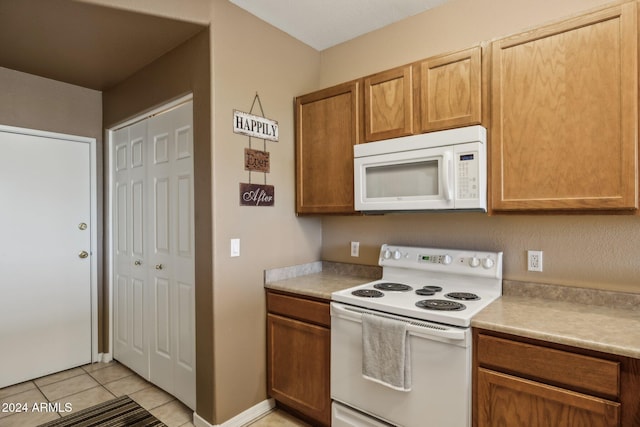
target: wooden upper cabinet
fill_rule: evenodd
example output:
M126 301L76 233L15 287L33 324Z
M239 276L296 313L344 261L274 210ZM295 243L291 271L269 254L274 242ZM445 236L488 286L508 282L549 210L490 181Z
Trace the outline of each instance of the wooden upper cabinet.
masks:
M353 81L298 97L295 102L296 152L296 212L301 214L326 213L354 213L353 178L353 145L359 143L359 81Z
M637 125L638 117L637 14L635 2L630 2L493 42L491 48L491 141L490 148L492 209L499 211L536 210L632 210L637 208Z
M482 68L481 61L482 55L481 46L462 51L433 57L420 62L416 66L419 77L420 111L420 132L426 132L464 126L480 124L482 119Z
M412 67L408 65L383 72L364 78L364 105L365 117L364 121L365 127L365 138L367 142L409 135L414 132L414 119Z

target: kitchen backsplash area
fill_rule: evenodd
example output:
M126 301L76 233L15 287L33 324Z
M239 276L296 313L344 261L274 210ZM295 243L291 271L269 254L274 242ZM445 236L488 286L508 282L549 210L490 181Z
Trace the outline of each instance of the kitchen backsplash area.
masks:
M600 306L614 307L626 309L640 310L640 294L579 287L510 280L503 280L503 296L519 296L533 298L551 299L553 300Z

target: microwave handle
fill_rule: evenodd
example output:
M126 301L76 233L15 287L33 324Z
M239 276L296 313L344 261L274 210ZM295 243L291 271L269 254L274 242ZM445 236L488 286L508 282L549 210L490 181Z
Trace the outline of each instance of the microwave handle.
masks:
M453 172L452 155L451 151L445 151L443 158L443 183L445 200L450 202L453 198Z

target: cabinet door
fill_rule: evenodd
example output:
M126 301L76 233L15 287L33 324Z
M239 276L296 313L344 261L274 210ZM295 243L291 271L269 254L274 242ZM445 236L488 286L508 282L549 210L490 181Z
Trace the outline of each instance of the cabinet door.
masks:
M330 329L271 314L267 314L268 356L268 390L270 395L279 401L325 425L330 425L330 355Z
M375 74L364 79L365 133L365 138L367 142L409 135L413 133L414 112L413 103L413 88L412 67L409 65Z
M350 82L296 98L296 178L297 190L296 213L354 213L353 178L353 145L359 143L359 82Z
M450 54L433 57L419 63L421 112L420 117L422 132L426 132L481 123L481 93L482 87L481 80L481 48L479 46L474 48Z
M555 426L578 427L613 427L620 426L620 404L599 398L562 389L480 368L477 377L478 384L477 395L478 402L477 427L507 426L512 427L544 427Z
M494 210L605 210L637 208L637 175L636 136L638 86L637 55L637 23L636 2L630 2L560 23L497 41L492 44L492 98L491 157L492 206Z

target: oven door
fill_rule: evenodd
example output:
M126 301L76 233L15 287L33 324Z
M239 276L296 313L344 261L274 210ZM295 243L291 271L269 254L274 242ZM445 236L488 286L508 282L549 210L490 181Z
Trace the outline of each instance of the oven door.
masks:
M332 302L331 307L331 395L332 399L382 421L404 427L422 427L426 426L449 427L469 427L471 423L471 329L453 327L412 320ZM409 322L410 355L412 375L412 391L398 391L381 384L365 379L362 374L362 313L370 313Z
M451 146L405 151L354 158L354 181L355 209L359 211L392 211L454 209L454 193L453 148Z

